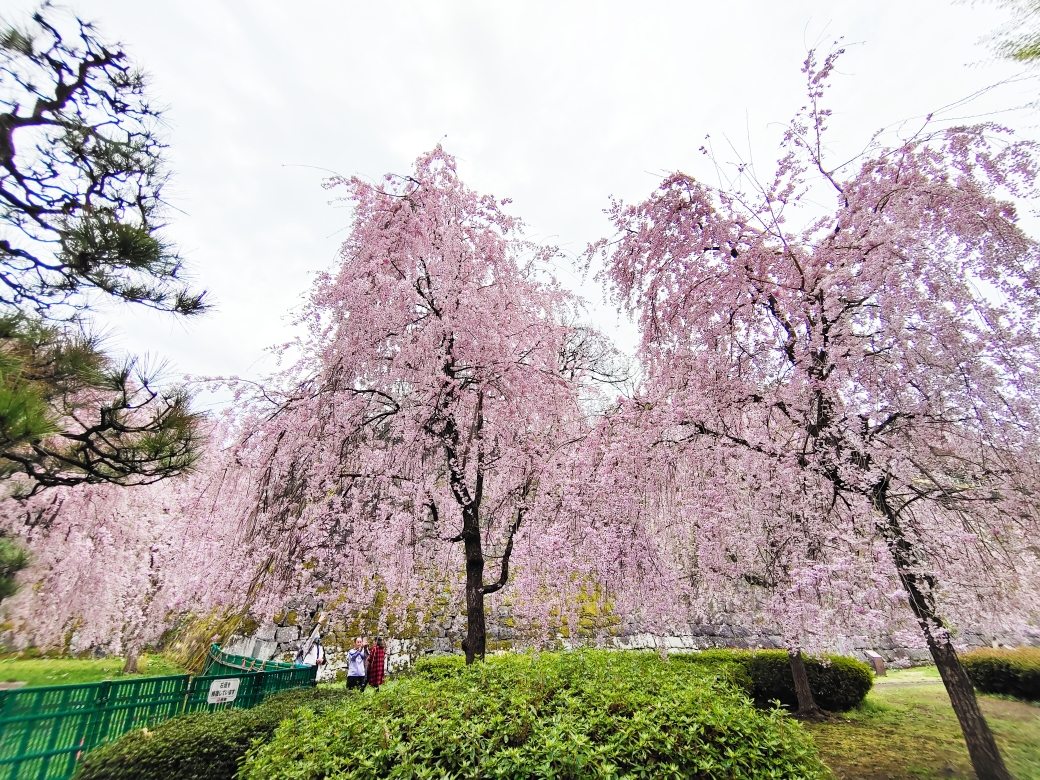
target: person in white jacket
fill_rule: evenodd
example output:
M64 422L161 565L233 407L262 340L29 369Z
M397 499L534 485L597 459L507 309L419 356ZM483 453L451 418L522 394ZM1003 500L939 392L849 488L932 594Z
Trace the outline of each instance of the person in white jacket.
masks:
M311 666L320 666L325 664L325 653L319 637L315 639L311 646L303 658L302 663Z
M367 674L367 660L368 654L363 637L356 637L354 644L354 648L347 653L348 663L348 670L346 684L346 688L364 690L366 686Z

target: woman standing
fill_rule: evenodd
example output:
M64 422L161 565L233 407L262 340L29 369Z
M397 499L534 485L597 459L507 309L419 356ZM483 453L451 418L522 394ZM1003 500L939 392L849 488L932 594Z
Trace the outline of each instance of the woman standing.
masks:
M325 664L325 654L320 637L316 637L311 645L305 653L299 653L297 663L313 666L320 666Z
M368 685L372 686L377 690L383 684L385 675L385 657L386 653L384 639L378 636L375 640L375 646L370 649L368 659L367 677Z
M365 687L368 655L365 646L365 640L361 637L355 637L354 648L347 653L348 665L348 673L346 684L348 690L357 689L363 692Z

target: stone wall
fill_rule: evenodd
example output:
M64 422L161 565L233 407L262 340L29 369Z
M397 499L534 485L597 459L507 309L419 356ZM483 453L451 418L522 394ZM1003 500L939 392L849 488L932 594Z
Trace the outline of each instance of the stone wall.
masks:
M716 648L783 649L780 635L765 632L753 633L741 627L725 623L692 625L687 633L662 637L639 631L635 619L622 619L612 635L597 639L573 640L560 636L555 645L563 649L586 645L620 649L667 649L670 653ZM250 636L232 636L224 646L229 652L270 660L292 660L309 635L318 611L314 602L286 610L280 622L263 626ZM465 615L444 613L432 617L422 629L409 638L387 636L388 671L405 668L422 655L460 653L465 630ZM882 656L888 666L896 668L931 663L930 655L924 645L904 646L890 636L852 636L844 642L850 655L866 661L866 651L873 651ZM362 627L356 620L349 625L324 626L323 639L327 662L318 675L321 681L330 681L346 675L346 650L353 646L353 635L362 633ZM514 625L508 606L501 606L488 612L488 647L491 652L525 648L529 645ZM1040 630L1033 630L1017 637L995 636L971 633L958 637L958 644L968 649L986 646L1040 645Z

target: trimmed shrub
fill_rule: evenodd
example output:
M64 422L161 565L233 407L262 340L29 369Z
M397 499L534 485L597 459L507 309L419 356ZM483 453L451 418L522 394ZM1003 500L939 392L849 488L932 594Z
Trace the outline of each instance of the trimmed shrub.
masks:
M1040 701L1040 648L1020 648L1012 650L992 649L981 649L970 652L961 657L961 661L974 685L981 692L1005 695L1029 701Z
M698 653L671 655L673 659L682 663L727 667L737 664L742 667L750 680L749 694L759 706L770 706L772 702L779 701L784 707L797 709L797 697L787 652L782 650L745 651L741 650L708 650ZM827 656L826 662L810 657L804 658L809 685L817 705L826 710L836 712L846 711L859 705L873 686L873 673L868 665L855 659L843 656Z
M707 650L696 654L690 653L669 654L669 661L680 665L695 664L699 667L703 667L705 673L712 673L721 680L725 681L738 688L750 698L755 699L755 687L754 682L748 672L747 666L743 659L736 654L740 651L722 650Z
M653 654L589 651L554 654L500 656L469 667L446 669L447 661L434 666L447 676L436 680L415 674L374 696L355 696L318 715L303 709L279 727L271 741L252 747L240 772L240 780L356 779L421 777L492 778L797 778L813 780L829 777L804 729L778 709L758 711L742 693L704 667L669 665Z
M428 680L437 681L457 677L465 669L465 657L458 655L439 655L435 656L427 656L419 659L412 665L411 670L412 675Z
M74 780L234 780L241 759L256 739L268 740L280 722L290 717L300 707L319 711L343 698L344 693L311 689L278 694L254 708L192 713L169 720L152 729L129 732L117 741L91 751L80 763Z

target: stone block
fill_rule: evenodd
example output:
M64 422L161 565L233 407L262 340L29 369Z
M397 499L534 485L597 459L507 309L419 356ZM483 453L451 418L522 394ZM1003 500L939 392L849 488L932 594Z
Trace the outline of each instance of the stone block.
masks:
M886 670L884 660L881 655L871 650L866 650L863 654L866 658L867 663L872 667L876 676L886 676Z
M279 643L287 643L295 641L300 637L300 628L297 626L285 626L277 629L274 639Z
M256 632L253 638L262 641L275 641L278 628L274 623L266 625Z
M222 649L226 652L233 655L250 655L253 647L254 639L240 636L232 636L224 645Z
M253 646L252 651L249 655L254 658L262 660L272 660L277 653L277 644L274 642L255 640Z

